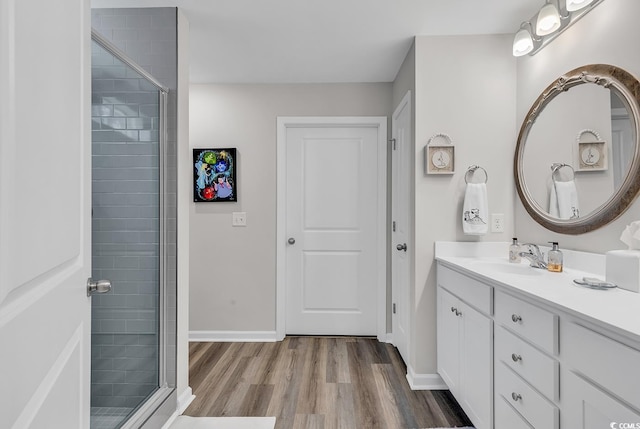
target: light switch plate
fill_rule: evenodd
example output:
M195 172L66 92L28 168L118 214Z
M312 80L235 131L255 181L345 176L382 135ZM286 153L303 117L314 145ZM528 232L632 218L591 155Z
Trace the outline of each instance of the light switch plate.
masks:
M232 226L246 226L246 212L233 212L232 215Z

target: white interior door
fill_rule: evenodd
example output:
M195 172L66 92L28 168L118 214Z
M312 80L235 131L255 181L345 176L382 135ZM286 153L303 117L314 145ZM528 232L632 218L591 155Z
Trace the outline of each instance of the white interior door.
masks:
M633 136L634 132L628 115L625 117L613 117L611 122L612 124L612 167L614 174L614 188L618 189L626 176L632 159L635 146ZM623 109L625 113L627 111Z
M86 284L90 271L90 29L89 2L84 0L3 0L0 4L0 383L0 428L74 428L85 429L89 427L90 301L86 293Z
M323 124L288 127L286 131L286 223L282 240L286 240L286 334L342 335L378 335L379 307L384 308L384 298L380 299L380 286L384 293L385 262L384 254L385 188L385 152L380 150L380 141L386 142L386 131L377 120L374 124Z
M409 296L409 286L410 280L408 251L412 249L409 218L409 202L411 166L410 162L411 142L411 93L409 90L393 113L392 122L392 136L393 140L392 155L392 253L392 323L393 343L406 363L409 364L409 319L410 315Z

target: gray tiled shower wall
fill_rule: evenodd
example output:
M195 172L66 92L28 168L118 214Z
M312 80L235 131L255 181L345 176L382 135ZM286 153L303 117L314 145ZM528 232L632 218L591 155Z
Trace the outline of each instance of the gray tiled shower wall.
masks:
M159 231L159 104L158 91L126 66L94 43L92 55L93 70L92 77L92 277L112 281L110 294L96 295L92 298L92 407L135 407L157 387L158 375Z
M92 58L93 77L92 81L93 237L93 277L110 279L114 287L112 293L93 296L92 333L92 407L136 407L158 387L158 312L160 267L159 174L159 101L157 88L94 43ZM166 184L164 197L166 214L165 239L167 257L165 261L166 299L170 306L167 316L167 365L170 370L168 382L171 387L175 379L175 351L176 229L176 97L176 8L154 8L150 9L92 9L92 24L95 29L117 46L143 68L170 89L167 113Z

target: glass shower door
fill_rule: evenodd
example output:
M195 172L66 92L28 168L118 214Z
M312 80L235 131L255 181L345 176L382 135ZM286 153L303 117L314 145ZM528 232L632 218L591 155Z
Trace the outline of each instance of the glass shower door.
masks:
M93 295L92 303L91 429L118 429L161 387L162 345L162 320L164 251L163 238L163 160L161 143L163 103L162 90L98 43L92 42L92 278L111 280L112 289L109 293Z

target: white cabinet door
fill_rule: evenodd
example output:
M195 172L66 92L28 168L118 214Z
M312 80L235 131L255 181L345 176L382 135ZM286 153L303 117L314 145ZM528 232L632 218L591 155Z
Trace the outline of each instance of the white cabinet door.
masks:
M562 398L561 427L575 429L592 429L611 428L615 429L634 428L640 423L640 413L634 411L583 379L571 371L563 371L563 377L561 381L562 391Z
M90 6L88 0L1 0L0 5L0 414L0 428L48 428L85 429L89 427L90 361L90 300L86 293L87 278L90 274L90 193L91 189L90 132Z
M437 362L438 372L445 382L477 429L491 429L493 422L493 364L493 327L492 320L469 306L442 287L437 288Z
M454 395L458 395L460 392L459 381L460 383L460 333L461 325L458 317L455 311L459 311L460 301L444 289L439 287L437 290L437 364L438 372Z
M462 388L464 393L461 405L477 429L492 428L492 385L493 377L492 352L493 328L491 319L462 303L459 317L462 324L462 334L460 350L460 373Z

